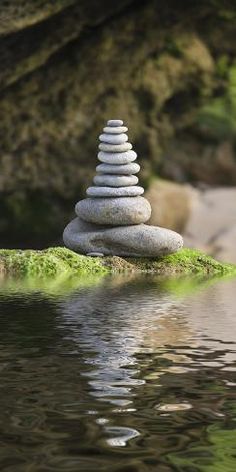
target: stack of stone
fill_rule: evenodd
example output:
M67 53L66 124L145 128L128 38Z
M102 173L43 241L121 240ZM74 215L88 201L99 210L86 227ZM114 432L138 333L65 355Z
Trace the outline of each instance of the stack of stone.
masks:
M98 140L100 140L98 158L101 163L96 167L97 174L93 180L94 186L89 187L86 192L88 197L76 204L75 210L78 217L67 226L63 236L66 246L80 253L90 255L101 255L142 256L153 257L177 251L182 245L182 237L171 230L145 225L151 215L151 207L148 201L142 196L144 189L138 185L138 178L135 174L139 173L140 167L135 161L138 155L132 150L132 145L128 142L127 129L121 120L109 120Z

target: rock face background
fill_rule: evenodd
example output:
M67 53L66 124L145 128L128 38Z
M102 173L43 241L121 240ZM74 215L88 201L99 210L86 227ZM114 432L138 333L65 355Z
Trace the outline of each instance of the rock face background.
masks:
M146 1L124 0L113 2L106 0L62 0L55 2L44 0L13 0L2 2L0 14L0 203L0 243L4 245L39 246L56 241L73 212L73 203L80 198L91 181L96 159L96 139L102 124L109 118L120 117L130 125L130 137L137 151L142 168L141 183L148 187L151 177L156 174L182 182L189 181L223 185L236 184L235 136L236 132L236 91L235 32L236 10L234 1L206 0L197 2L193 0L150 0Z
M203 190L188 188L189 196L189 217L185 229L184 236L185 244L190 247L197 247L206 253L210 254L219 260L236 264L235 238L236 238L236 187L220 187L216 188L207 188Z

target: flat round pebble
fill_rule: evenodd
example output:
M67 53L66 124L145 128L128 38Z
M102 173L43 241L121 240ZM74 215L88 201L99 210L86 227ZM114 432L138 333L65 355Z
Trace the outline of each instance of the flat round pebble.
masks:
M107 121L107 125L113 127L111 126L115 127L117 126L121 126L123 125L123 121L118 119L114 120L109 120Z
M104 253L96 252L90 252L86 254L87 256L92 257L104 257Z
M129 150L129 151L118 153L114 153L104 152L102 151L98 153L98 159L102 162L108 164L114 164L121 165L130 163L137 159L137 154L134 150Z
M121 197L130 197L139 196L143 194L144 193L144 189L142 187L138 186L120 187L116 188L106 187L102 187L91 186L93 187L88 187L86 194L90 197L114 197L112 198Z
M122 144L128 141L128 137L127 135L123 133L119 134L110 134L104 133L99 136L99 140L102 142L110 144L114 144L114 145L118 144Z
M148 221L151 215L151 207L149 202L143 197L136 197L102 198L86 198L76 204L75 209L76 214L85 221L99 225L119 226L120 225L136 225Z
M128 129L126 126L114 127L107 127L107 126L103 128L103 132L109 134L116 134L125 133L129 130Z
M139 179L136 176L132 175L115 175L104 174L100 175L96 175L93 180L94 184L98 186L118 187L133 186L137 184Z
M108 174L128 175L132 175L137 173L140 171L140 167L137 163L133 163L121 165L104 164L103 162L103 164L99 164L96 168L97 173Z
M125 152L132 149L132 144L128 142L126 142L122 144L112 144L100 143L98 147L99 147L99 150L111 153L121 152Z

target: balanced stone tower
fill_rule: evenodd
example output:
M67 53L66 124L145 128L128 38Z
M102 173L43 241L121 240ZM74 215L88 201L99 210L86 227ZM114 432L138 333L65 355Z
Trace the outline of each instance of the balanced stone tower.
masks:
M141 167L135 162L137 155L128 141L127 129L122 120L109 120L103 130L103 134L99 135L100 140L98 158L101 163L96 168L97 174L93 180L94 185L87 189L87 198L78 202L75 207L77 218L68 224L64 231L63 237L65 245L78 253L90 255L111 255L141 257L157 257L175 252L181 248L183 244L182 236L173 231L159 227L145 224L151 216L151 205L142 195L145 189L138 185L138 179L136 175Z

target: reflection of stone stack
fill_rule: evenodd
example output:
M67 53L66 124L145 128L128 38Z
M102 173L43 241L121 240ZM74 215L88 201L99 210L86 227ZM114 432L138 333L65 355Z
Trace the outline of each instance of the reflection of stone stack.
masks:
M163 228L148 226L144 224L151 217L151 208L149 202L141 196L144 192L143 188L137 185L138 179L135 174L139 172L140 167L135 161L137 156L128 140L126 133L127 129L121 120L109 120L103 134L99 136L100 140L98 158L101 162L96 169L98 174L93 178L94 186L89 187L86 192L88 197L76 204L76 213L78 217L67 226L64 232L64 243L70 248L81 253L102 253L106 255L147 256L151 257L177 251L182 245L182 238L177 233Z

